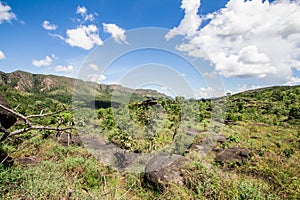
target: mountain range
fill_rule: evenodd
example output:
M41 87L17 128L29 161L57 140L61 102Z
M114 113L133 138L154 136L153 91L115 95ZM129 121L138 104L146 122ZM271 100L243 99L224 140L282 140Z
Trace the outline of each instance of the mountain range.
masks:
M0 72L0 87L6 87L13 88L20 92L33 94L37 94L57 100L63 103L71 103L72 99L76 98L80 98L82 100L91 100L92 97L95 101L96 107L108 107L110 103L116 105L128 100L132 101L141 100L145 99L145 96L149 96L157 98L160 97L166 97L166 95L150 89L133 89L124 87L120 85L113 84L113 85L100 84L93 82L85 81L77 79L61 76L38 74L34 74L22 71L17 71L10 73ZM91 102L84 102L89 104Z

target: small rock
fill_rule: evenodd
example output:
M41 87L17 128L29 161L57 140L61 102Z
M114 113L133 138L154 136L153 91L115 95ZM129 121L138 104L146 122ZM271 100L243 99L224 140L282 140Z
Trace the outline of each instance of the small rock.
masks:
M234 121L230 120L224 120L224 122L226 125L233 124L234 124Z
M215 141L222 144L222 143L226 142L226 138L227 139L225 135L221 134L218 134L214 136Z
M159 154L150 159L146 166L145 171L145 181L159 188L164 187L171 183L178 185L184 185L185 176L185 172L183 168L185 163L189 160L188 159L182 156L178 155L163 154Z
M188 135L196 136L197 135L201 135L199 134L206 132L202 130L203 131L201 131L197 129L189 128L183 131Z
M213 149L213 150L216 154L216 156L215 161L222 164L234 164L241 165L245 163L248 159L250 156L249 157L249 152L247 149L237 148L236 148L218 149L220 148L216 149Z
M26 157L18 159L17 158L17 162L23 165L34 165L40 161L40 159L34 156L30 156L32 157Z

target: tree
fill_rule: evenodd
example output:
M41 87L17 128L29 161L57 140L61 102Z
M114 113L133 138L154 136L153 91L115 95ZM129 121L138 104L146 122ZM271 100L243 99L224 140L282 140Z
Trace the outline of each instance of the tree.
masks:
M34 115L25 116L1 104L0 103L0 108L6 112L12 115L16 118L22 121L23 121L24 125L23 128L17 129L11 132L11 131L0 125L0 132L3 132L3 134L1 138L0 137L0 142L4 141L5 140L10 137L21 134L27 132L31 130L50 130L59 132L74 129L73 127L65 127L61 128L58 126L62 125L60 124L59 123L57 127L51 126L39 125L41 124L36 125L36 121L34 124L31 120L31 119L36 118L42 118L47 116L51 116L62 112L67 110L65 107L61 110L54 112L50 113L42 114L42 111L40 114Z
M294 106L290 109L289 116L288 118L291 119L300 119L300 107L299 107L295 105L296 106Z

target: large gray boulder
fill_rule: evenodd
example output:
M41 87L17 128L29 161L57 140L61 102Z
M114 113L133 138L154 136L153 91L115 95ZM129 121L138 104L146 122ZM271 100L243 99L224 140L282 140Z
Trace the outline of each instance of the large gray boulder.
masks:
M14 115L9 112L5 111L4 109L0 108L0 120L1 126L5 128L6 129L7 129L14 125L14 124L17 120ZM6 107L11 109L10 105L8 103L2 95L0 93L0 104Z
M173 154L174 155L166 154L159 154L150 159L145 168L145 180L146 182L151 184L156 187L162 188L170 184L183 185L185 184L185 174L184 165L188 160L188 159L182 156Z

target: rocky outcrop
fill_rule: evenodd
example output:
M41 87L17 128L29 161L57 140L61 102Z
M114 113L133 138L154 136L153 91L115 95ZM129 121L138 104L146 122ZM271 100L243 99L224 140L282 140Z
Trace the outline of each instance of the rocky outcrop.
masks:
M184 185L185 179L185 174L184 165L188 160L188 159L182 156L178 155L163 154L159 154L150 159L145 168L145 175L144 177L146 182L159 188L162 188L170 184L183 185Z
M225 135L221 134L217 134L214 136L214 140L219 143L222 144L225 142L226 142L227 139Z
M49 78L46 78L42 80L41 83L41 87L43 87L39 90L42 91L43 91L47 89L48 90L52 89L51 88L54 84L53 80Z
M31 157L27 157L16 159L17 163L18 163L24 166L29 166L34 165L41 161L41 159L35 156L29 156Z
M249 159L250 155L249 151L248 149L236 148L231 148L223 149L217 148L219 149L213 149L213 150L216 154L215 162L222 164L221 165L227 164L232 165L237 165L239 166L243 164Z
M2 126L6 129L11 128L9 127L13 126L17 119L16 119L14 115L8 112L1 108L0 109L0 120L1 126ZM2 95L0 93L0 104L6 107L11 109L10 105L8 103Z
M82 144L82 142L79 136L80 135L75 135L64 132L60 133L59 133L55 135L54 140L63 146L76 145L81 146Z
M32 74L20 71L16 71L16 72L8 74L7 84L13 86L15 89L23 91L32 90L34 86L34 78Z

